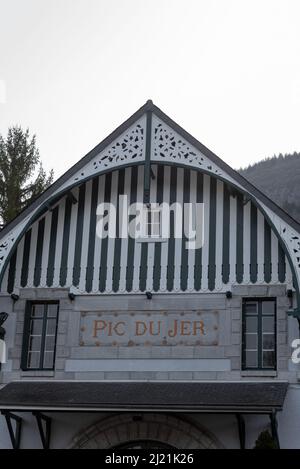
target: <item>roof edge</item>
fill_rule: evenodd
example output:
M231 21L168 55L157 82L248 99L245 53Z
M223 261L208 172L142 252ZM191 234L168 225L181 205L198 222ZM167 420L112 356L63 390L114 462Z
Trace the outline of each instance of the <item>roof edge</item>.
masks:
M14 218L4 226L0 232L0 239L12 229L24 218L29 214L31 210L37 208L39 204L43 202L57 190L65 181L71 177L107 146L117 138L146 112L153 109L154 106L152 100L148 100L144 105L128 118L99 143L93 148L62 175L50 186L43 192L31 203L25 208Z
M300 223L296 220L259 189L255 186L218 156L209 149L189 133L173 120L159 108L153 104L151 109L156 115L158 117L177 132L181 134L185 139L207 157L209 158L223 170L226 172L255 196L263 202L280 217L287 223L291 225L294 229L300 233Z
M4 226L0 233L0 240L35 208L36 208L50 196L66 181L119 136L146 112L151 111L174 130L180 134L191 144L228 174L262 202L299 233L300 233L300 223L291 216L271 199L218 156L210 150L166 114L149 99L146 103L127 119L76 163L61 176L38 197L12 220Z

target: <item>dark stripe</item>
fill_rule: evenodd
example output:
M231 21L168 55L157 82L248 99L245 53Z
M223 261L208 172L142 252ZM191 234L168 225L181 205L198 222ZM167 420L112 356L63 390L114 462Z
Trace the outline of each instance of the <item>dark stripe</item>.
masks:
M12 293L14 289L15 279L16 264L17 254L17 248L16 248L11 257L9 266L8 277L7 289L8 293Z
M117 226L117 230L115 242L114 255L113 278L113 291L116 292L119 290L120 274L121 253L122 239L120 236L121 234L119 231L119 221L120 213L119 196L124 194L125 174L125 170L123 169L119 171L118 178L118 192L117 209L116 214Z
M139 287L140 291L145 291L146 289L147 274L148 264L148 244L149 243L145 242L141 244L141 255L140 259L139 278ZM150 190L147 191L147 187L145 188L144 186L144 190L143 203L145 204L149 203L150 199ZM148 164L145 164L144 169L145 172L149 169L149 179L150 177L150 165L148 169ZM147 180L147 176L145 174L144 176L144 184L145 184ZM149 147L149 152L150 150L150 145Z
M168 254L167 277L167 287L168 291L172 291L174 283L174 267L175 245L175 219L173 211L170 214L170 235L168 243ZM177 167L171 167L170 184L170 206L176 201L177 177Z
M282 247L279 241L278 242L278 278L281 283L284 283L285 281L286 274L285 255L284 249Z
M160 288L161 270L161 242L157 242L155 245L154 257L153 280L153 290L157 292ZM159 204L163 203L163 197L164 175L164 165L158 165L157 174L157 203Z
M243 194L237 194L237 216L236 239L236 279L238 283L242 283L243 281L244 266L243 261L243 234L244 212Z
M189 239L185 236L184 229L184 220L183 218L182 231L182 238L181 261L181 290L185 291L187 289L188 273L188 250L186 247L186 243ZM190 202L190 170L184 168L184 172L183 195L183 204ZM184 210L184 205L182 209ZM184 217L184 211L183 215Z
M29 258L30 254L31 234L31 229L25 233L24 246L22 263L21 276L21 286L24 287L27 285L28 278L28 274Z
M78 201L78 207L76 229L75 247L74 256L73 281L73 286L78 286L80 281L81 265L82 240L83 229L84 213L85 199L85 195L86 185L82 184L79 188Z
M101 256L99 276L99 291L104 292L106 287L107 271L108 238L108 234L102 239L101 250ZM104 202L109 204L111 196L111 190L112 172L106 174L105 181ZM108 230L108 226L105 226L106 230Z
M95 249L96 227L96 213L98 201L98 197L99 177L93 178L92 185L91 203L90 218L89 236L88 247L87 266L86 271L86 291L89 292L92 290L92 286L94 274L94 253Z
M38 228L38 234L37 238L36 255L35 259L34 276L34 286L37 287L40 285L41 272L42 260L43 249L44 235L45 222L45 218L43 218L39 221Z
M215 289L216 265L216 179L211 177L210 180L210 203L209 226L209 249L208 272L208 287L211 292Z
M264 220L264 278L265 282L269 283L271 280L272 269L271 254L271 228L269 224L265 218Z
M194 277L194 286L195 290L199 291L201 289L202 271L202 248L198 248L195 252L195 256ZM197 203L203 203L203 174L197 172L197 176L196 199Z
M223 248L222 253L223 251L222 258L222 279L224 284L227 284L229 281L230 267L229 260L229 256L230 222L230 193L227 184L224 184L224 188L223 211Z
M152 121L152 112L148 111L146 115L147 116L146 129L146 136L145 153L144 176L144 192L143 199L145 204L150 202L150 195L151 173L151 143Z
M133 278L134 262L135 239L129 237L128 240L127 262L126 281L126 289L129 293L132 289ZM136 203L137 199L137 194L138 172L138 167L132 167L131 178L130 200L130 204ZM129 217L129 223L134 218L134 214Z
M65 206L64 225L63 232L62 255L61 259L60 272L60 286L65 286L66 282L67 274L67 266L69 246L70 228L71 219L72 205L72 201L70 197L66 198Z
M257 262L257 210L256 206L252 203L251 204L251 218L250 227L251 225L250 232L250 279L252 283L256 283L257 281L257 269L258 271Z
M55 257L56 246L57 232L58 217L59 207L57 206L53 209L52 214L50 233L50 237L49 250L48 258L47 277L47 285L48 287L52 286L53 282L54 273Z

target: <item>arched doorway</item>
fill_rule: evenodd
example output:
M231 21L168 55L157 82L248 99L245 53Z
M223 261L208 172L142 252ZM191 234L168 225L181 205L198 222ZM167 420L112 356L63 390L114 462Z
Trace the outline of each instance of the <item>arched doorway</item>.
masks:
M125 449L176 449L175 447L163 442L149 439L149 440L145 439L141 440L133 440L126 443L123 443L114 447L113 449L118 449L116 450Z
M207 430L181 417L163 414L152 414L121 414L108 417L97 422L82 431L74 437L69 448L74 449L173 449L217 449L223 447L221 443Z

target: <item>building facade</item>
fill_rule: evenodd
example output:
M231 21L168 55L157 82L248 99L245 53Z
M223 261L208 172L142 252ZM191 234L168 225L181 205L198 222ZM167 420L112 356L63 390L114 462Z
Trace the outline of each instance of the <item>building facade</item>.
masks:
M299 338L300 225L149 101L145 105L81 160L0 232L0 252L2 331L7 357L0 370L0 447L103 448L139 447L158 448L251 448L262 431L269 430L276 444L283 448L300 448L300 367L291 360L293 340ZM145 207L142 217L139 204Z

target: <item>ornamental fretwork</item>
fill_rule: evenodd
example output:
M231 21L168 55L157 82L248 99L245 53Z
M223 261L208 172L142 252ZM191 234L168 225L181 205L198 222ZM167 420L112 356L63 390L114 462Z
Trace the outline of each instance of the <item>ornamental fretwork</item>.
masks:
M152 138L152 159L161 162L176 162L188 165L193 167L196 169L202 169L216 176L222 176L223 172L220 168L187 141L178 133L154 115L153 117ZM228 175L227 177L233 182L233 181Z

